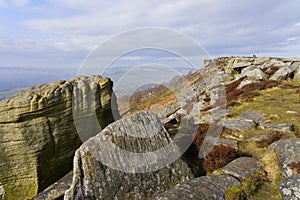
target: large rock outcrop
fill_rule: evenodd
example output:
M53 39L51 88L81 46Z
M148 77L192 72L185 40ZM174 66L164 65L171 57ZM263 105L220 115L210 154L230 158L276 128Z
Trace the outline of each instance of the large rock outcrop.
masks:
M172 159L176 158L179 149L171 139L157 116L149 111L140 111L128 117L115 122L109 125L96 136L87 141L76 151L74 159L74 174L72 186L65 194L65 200L82 199L103 199L107 200L114 199L148 199L156 195L169 189L174 186L187 180L192 177L190 169L187 166L181 159L176 159L174 163Z
M114 120L111 108L111 100L113 96L112 87L112 82L107 78L102 78L99 76L93 76L89 77L76 77L69 81L61 81L32 87L20 93L6 99L0 102L0 148L1 152L0 157L0 181L4 188L4 199L27 199L32 197L63 176L72 169L72 163L75 150L80 146L83 140L96 133ZM95 120L95 115L99 122L97 125L86 124L86 133L91 135L77 135L78 128L83 128L82 124L88 119ZM77 124L73 121L76 117ZM94 97L89 96L94 93Z

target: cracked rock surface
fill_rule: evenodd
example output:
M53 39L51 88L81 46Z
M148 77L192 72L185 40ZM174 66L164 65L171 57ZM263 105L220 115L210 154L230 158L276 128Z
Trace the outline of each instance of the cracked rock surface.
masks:
M79 147L83 138L88 137L100 129L113 121L113 117L111 109L112 87L112 82L107 78L102 78L99 76L93 76L89 77L78 77L74 78L69 81L60 81L52 83L35 86L8 98L0 102L0 147L1 151L0 158L0 181L5 191L5 196L22 199L28 199L33 197L39 192L43 190L69 172L72 168L72 163L75 150ZM79 122L83 118L88 119L92 117L88 111L93 111L100 122L100 126L96 127L87 125L89 135L82 136L82 138L78 136L73 114L81 110L89 110L77 116ZM89 95L92 90L95 91L96 98L89 99Z
M179 149L172 141L160 120L157 116L149 111L139 111L127 118L123 118L109 125L98 134L88 140L76 151L74 159L74 171L73 182L70 188L65 194L65 200L82 199L148 199L177 185L184 182L192 177L192 173L186 164L180 159L175 159L175 162L170 161L167 165L168 159L176 158Z

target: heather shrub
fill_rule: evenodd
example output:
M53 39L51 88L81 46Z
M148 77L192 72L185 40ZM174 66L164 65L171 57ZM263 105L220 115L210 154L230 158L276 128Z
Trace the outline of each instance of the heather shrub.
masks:
M232 147L223 145L217 145L219 146L214 146L214 148L208 153L204 159L204 169L209 173L224 166L230 162L241 156L241 154L239 151Z

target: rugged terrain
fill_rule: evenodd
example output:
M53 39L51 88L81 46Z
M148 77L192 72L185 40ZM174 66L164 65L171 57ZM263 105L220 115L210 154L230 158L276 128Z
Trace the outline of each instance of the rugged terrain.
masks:
M60 198L73 199L219 199L300 199L300 99L300 58L223 57L212 60L202 69L184 76L175 78L165 85L140 91L124 100L129 102L129 110L120 110L124 115L120 120L110 123L114 111L108 108L112 94L110 82L105 79L97 79L101 105L109 114L100 109L98 120L102 123L102 130L94 137L88 124L83 131L88 135L84 138L84 142L79 148L78 136L70 123L65 125L61 107L52 111L53 103L43 104L42 98L34 104L28 95L17 95L1 102L0 134L1 148L0 181L4 187L4 199L25 199L10 192L9 184L15 183L15 177L21 177L20 181L42 185L38 187L33 185L35 193L42 192L34 199L53 199ZM37 119L51 116L55 112L57 117L50 118L57 121L50 121L51 126L58 126L57 134L67 130L68 138L62 139L64 146L61 151L68 151L68 154L64 153L63 162L51 152L52 158L45 163L58 161L63 166L67 166L62 174L57 174L50 170L60 171L60 167L51 163L51 167L40 174L35 171L28 173L28 169L38 169L44 164L35 164L45 159L31 159L15 152L30 152L25 154L39 156L45 158L49 151L53 151L53 145L43 145L44 149L37 151L26 151L30 147L35 149L34 144L39 144L48 135L47 129L31 128L32 127L42 127ZM169 154L172 158L172 152L179 152L183 155L173 163L153 171L138 173L142 170L161 165L167 158L162 154L151 154L151 160L135 159L122 159L122 149L135 153L155 152L170 143L172 148ZM68 163L76 150L72 172L50 186L56 180L38 182L33 177L39 177L43 180L49 178L49 174L54 173L57 180L70 170ZM30 143L23 144L17 135L30 135ZM117 168L112 168L101 159L113 162ZM48 87L42 86L40 91L44 94ZM61 87L66 82L60 82L53 85ZM19 159L18 163L13 164L13 156ZM30 126L21 127L25 120ZM9 107L10 101L19 103ZM94 78L83 78L90 83ZM135 164L140 164L141 168L134 168ZM9 117L9 111L16 111ZM89 118L89 114L79 119ZM83 97L89 93L81 92ZM35 90L31 88L25 94ZM35 174L28 177L24 174ZM112 142L116 146L109 146ZM34 112L29 110L34 107ZM18 149L13 145L18 144ZM123 104L118 106L124 108Z

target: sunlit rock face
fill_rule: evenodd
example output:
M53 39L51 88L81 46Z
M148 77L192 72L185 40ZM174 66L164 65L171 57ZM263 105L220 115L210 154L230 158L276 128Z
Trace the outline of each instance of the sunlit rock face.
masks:
M0 102L0 147L1 151L0 156L0 181L5 190L4 199L26 199L31 198L71 170L74 153L84 140L98 132L107 125L114 121L111 105L113 95L112 88L112 82L107 78L103 78L99 76L93 76L89 77L77 77L67 81L61 81L32 87L22 92ZM90 124L81 125L86 121L96 120L100 121L96 125ZM85 126L87 135L77 133Z

